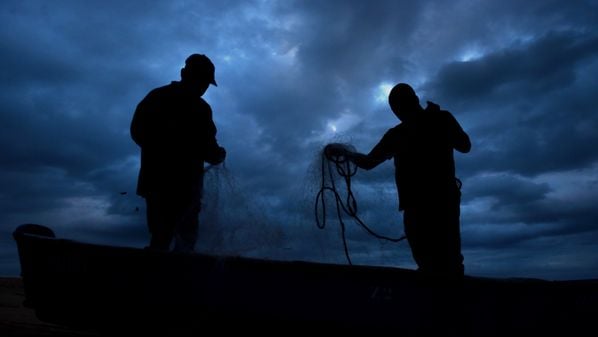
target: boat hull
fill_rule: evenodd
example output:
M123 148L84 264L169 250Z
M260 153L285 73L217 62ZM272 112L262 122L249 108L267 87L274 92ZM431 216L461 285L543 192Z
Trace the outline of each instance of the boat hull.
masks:
M166 253L127 247L106 246L55 238L49 228L33 225L22 225L14 233L19 253L27 306L34 308L39 319L47 322L87 328L110 329L168 326L179 326L203 328L208 325L230 326L243 321L243 326L270 327L282 325L306 328L321 325L350 330L401 331L401 335L417 335L427 333L450 335L560 334L579 335L593 330L592 321L597 313L598 295L598 280L562 281L549 281L533 279L497 279L470 277L458 282L423 277L416 271L397 268L263 260L238 257L220 257L197 254Z

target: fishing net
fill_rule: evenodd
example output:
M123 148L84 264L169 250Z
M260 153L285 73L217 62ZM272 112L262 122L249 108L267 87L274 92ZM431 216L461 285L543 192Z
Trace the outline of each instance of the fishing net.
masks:
M260 203L258 199L252 197L234 178L230 171L223 166L214 166L205 172L202 206L196 251L206 253L218 255L266 256L275 255L270 253L282 246L284 241L284 234L280 227L273 222L264 211L266 207Z
M286 186L279 196L264 196L265 190L257 191L239 183L227 168L220 166L210 168L204 176L204 191L198 241L196 247L196 252L220 255L235 255L282 260L297 260L336 263L351 263L371 265L409 265L411 258L406 244L396 244L403 239L400 215L397 211L396 189L392 177L392 167L372 173L359 169L343 155L344 151L356 151L348 143L332 143L313 152L309 165L303 166L304 172ZM381 174L387 179L380 179Z

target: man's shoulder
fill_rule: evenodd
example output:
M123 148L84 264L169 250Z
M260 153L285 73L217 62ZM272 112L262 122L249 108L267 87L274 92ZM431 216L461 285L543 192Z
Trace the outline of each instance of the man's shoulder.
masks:
M198 104L199 104L203 107L208 109L211 110L211 108L210 104L206 101L205 100L203 97L200 97L198 100Z
M152 89L146 96L144 99L147 102L152 102L155 104L171 104L176 102L178 106L184 107L184 106L201 111L207 112L211 117L211 106L201 97L191 95L181 86L180 82L174 81L166 85Z
M439 105L432 102L428 101L428 105L425 110L427 116L427 120L439 122L443 124L449 124L453 123L455 119L452 113L446 109L442 109Z
M386 134L394 134L402 132L401 130L404 129L404 124L402 123L400 123L391 128L386 131Z
M431 101L427 101L427 106L425 110L428 112L437 113L446 116L451 115L453 114L449 111L440 107L441 106Z
M170 93L176 91L178 86L177 85L174 81L170 83L153 89L148 93L148 96L161 95L168 93Z
M404 125L403 123L400 123L387 130L381 140L383 142L395 140L403 133Z
M168 97L172 96L173 92L177 89L174 88L172 83L159 87L153 89L148 92L144 99L144 101L151 101L153 102L165 100Z

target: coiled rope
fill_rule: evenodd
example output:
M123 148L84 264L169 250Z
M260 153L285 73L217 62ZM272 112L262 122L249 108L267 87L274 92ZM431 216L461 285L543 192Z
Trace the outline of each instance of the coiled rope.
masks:
M334 197L336 212L341 231L344 252L349 265L352 265L346 237L346 226L343 217L343 212L350 217L370 234L376 238L393 242L399 242L405 239L405 235L398 238L393 238L378 234L363 222L358 215L357 202L353 193L351 185L351 179L357 172L358 167L353 163L343 154L338 151L330 151L333 147L348 150L348 146L341 144L329 144L323 150L321 156L321 181L320 188L316 196L315 205L315 215L317 227L323 230L326 226L327 210L325 196L326 191L330 191ZM339 192L336 185L333 172L335 172L344 180L347 194L344 201ZM328 176L329 183L326 182Z

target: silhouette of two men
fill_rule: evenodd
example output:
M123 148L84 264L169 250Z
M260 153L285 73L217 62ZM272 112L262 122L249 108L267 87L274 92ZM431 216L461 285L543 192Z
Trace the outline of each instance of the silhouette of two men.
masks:
M216 142L216 131L210 106L201 97L211 84L216 86L214 65L205 55L193 54L186 59L185 66L181 71L181 80L153 90L138 104L131 125L131 137L141 148L141 163L137 193L146 199L148 225L151 236L150 249L168 250L176 233L176 250L192 251L196 240L202 190L204 163L219 164L225 159L226 151ZM455 176L453 150L467 153L471 146L469 138L451 113L430 102L424 109L413 89L408 84L400 83L390 91L389 105L401 123L389 130L367 155L340 148L336 149L361 168L369 170L389 159L394 158L396 183L400 210L403 214L406 235L419 270L426 273L462 277L464 270L460 239L460 183Z

